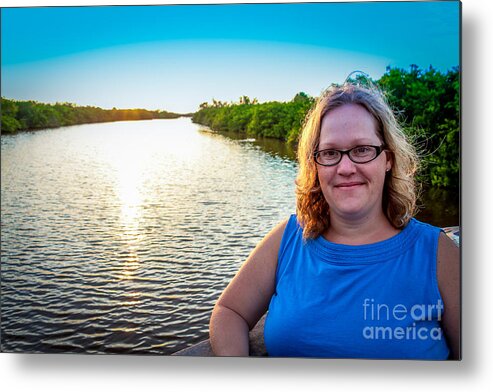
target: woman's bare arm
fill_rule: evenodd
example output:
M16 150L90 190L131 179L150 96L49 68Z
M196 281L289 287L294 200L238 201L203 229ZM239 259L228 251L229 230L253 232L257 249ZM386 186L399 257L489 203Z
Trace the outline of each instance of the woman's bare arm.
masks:
M215 355L222 356L249 356L249 351L248 333L267 310L271 298L275 290L275 277L279 247L287 221L287 219L276 226L255 248L219 298L213 310L210 322L210 341Z
M442 327L450 350L450 354L449 358L457 360L461 358L460 347L460 253L459 249L454 242L443 233L441 233L439 239L437 261L437 275L439 288L444 304L444 308L442 320Z

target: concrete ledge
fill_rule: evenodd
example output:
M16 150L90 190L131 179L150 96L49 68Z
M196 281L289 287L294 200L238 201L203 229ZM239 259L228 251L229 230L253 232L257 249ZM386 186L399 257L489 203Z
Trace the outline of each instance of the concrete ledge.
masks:
M267 356L264 342L263 333L264 325L266 316L264 315L250 332L249 334L250 350L250 356ZM207 339L199 343L184 349L172 354L174 356L195 356L206 357L215 356L212 350L209 339Z

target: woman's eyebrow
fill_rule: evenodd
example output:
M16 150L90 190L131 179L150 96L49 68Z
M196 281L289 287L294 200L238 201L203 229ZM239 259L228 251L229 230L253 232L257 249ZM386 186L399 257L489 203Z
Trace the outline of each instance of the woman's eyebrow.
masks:
M352 142L348 148L351 148L360 145L377 145L382 143L380 141L376 142L372 140L368 139L356 139L352 141ZM319 149L344 149L342 148L338 148L342 145L335 143L329 143L325 142L319 144Z

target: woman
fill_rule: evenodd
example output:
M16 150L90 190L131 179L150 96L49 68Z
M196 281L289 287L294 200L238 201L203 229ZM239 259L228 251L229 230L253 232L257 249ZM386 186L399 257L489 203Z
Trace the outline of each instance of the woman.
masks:
M296 182L297 206L296 214L277 225L255 248L215 305L210 322L211 345L216 355L249 356L248 332L268 309L264 332L266 348L269 356L363 358L459 359L460 291L460 265L458 248L441 230L413 219L416 197L414 177L418 162L415 151L406 139L382 93L374 89L345 83L342 87L332 86L321 96L308 116L302 131L298 148L299 170Z

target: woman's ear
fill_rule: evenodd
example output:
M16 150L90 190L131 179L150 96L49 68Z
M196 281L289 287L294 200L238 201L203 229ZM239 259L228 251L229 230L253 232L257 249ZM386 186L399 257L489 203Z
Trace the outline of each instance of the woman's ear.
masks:
M386 158L386 171L388 172L392 169L393 165L393 154L391 151L385 150Z

